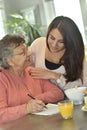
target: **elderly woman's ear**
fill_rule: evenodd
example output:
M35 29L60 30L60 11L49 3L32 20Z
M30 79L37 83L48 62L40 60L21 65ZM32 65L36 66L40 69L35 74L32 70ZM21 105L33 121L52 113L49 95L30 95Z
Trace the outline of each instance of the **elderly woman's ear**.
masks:
M10 66L14 66L14 64L12 58L7 58L7 62L9 65Z

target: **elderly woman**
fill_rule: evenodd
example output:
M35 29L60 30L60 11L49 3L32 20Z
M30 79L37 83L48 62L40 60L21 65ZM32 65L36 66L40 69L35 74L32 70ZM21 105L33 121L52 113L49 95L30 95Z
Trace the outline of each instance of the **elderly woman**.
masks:
M29 72L31 68L28 67L27 66L25 70L25 65L28 60L28 64L29 62L30 58L30 54L27 50L27 46L26 46L24 38L18 35L7 35L2 39L0 41L0 65L2 69L0 73L0 123L2 123L17 119L29 113L36 112L43 110L45 104L50 103L55 103L63 99L64 97L64 95L62 91L54 85L48 81L46 80L42 80L34 79L32 78L30 73ZM36 98L35 99L35 100L32 99L25 94L29 94Z

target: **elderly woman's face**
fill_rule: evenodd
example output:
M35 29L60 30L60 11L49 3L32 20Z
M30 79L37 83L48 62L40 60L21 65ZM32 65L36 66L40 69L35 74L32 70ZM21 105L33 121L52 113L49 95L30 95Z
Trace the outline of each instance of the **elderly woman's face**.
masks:
M15 48L13 54L12 61L16 67L22 67L26 64L27 60L29 62L30 57L31 53L29 53L28 49L26 45L27 44L23 44Z
M51 52L56 53L65 49L64 45L63 36L61 34L58 30L59 29L54 29L49 33L48 40L48 45Z

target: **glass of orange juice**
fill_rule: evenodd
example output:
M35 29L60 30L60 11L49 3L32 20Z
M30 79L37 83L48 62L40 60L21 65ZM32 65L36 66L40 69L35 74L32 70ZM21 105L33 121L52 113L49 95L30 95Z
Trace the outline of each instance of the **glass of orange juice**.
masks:
M61 116L65 119L69 119L72 118L73 114L73 107L74 109L73 101L69 100L65 100L60 102L59 101L58 106Z

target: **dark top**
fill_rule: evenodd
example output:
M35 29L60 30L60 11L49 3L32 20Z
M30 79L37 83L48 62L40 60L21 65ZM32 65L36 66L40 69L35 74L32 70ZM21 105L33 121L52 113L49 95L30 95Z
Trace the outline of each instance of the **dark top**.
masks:
M58 69L62 64L61 63L55 64L57 63L53 63L49 61L46 59L45 60L45 64L47 68L51 70Z

